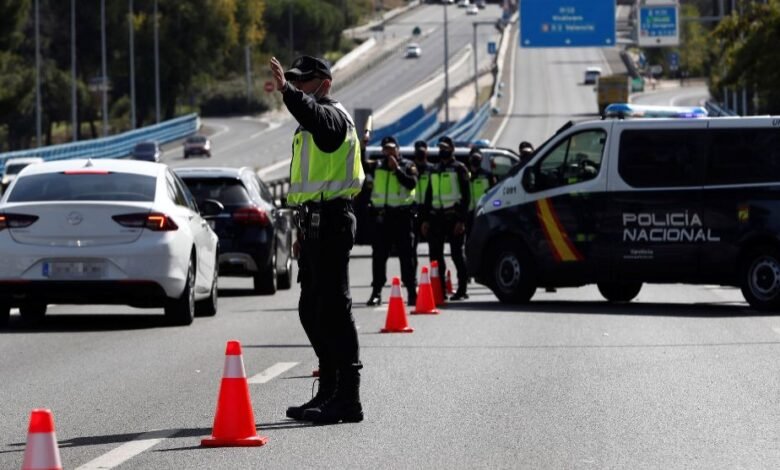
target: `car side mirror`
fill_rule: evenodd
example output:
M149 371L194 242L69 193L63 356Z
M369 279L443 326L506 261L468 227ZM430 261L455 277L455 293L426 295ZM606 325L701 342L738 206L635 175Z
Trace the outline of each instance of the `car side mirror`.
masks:
M213 199L207 199L201 202L199 209L201 214L204 218L212 218L224 211L224 205L218 201Z

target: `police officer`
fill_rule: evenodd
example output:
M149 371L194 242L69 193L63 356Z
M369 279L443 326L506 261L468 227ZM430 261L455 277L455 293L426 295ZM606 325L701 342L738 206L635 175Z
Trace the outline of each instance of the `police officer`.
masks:
M413 164L417 173L417 184L415 190L415 205L414 209L415 215L415 225L414 252L416 258L418 242L423 238L420 229L425 198L428 187L433 166L428 160L428 145L426 141L422 140L418 140L414 144Z
M488 190L496 184L496 178L492 173L484 169L482 153L480 149L475 147L470 152L469 159L470 181L470 196L469 213L467 221L467 234L470 233L474 217L474 211L479 200Z
M401 267L401 278L408 291L408 305L414 305L416 301L416 254L414 250L414 220L413 207L415 199L415 188L417 184L417 170L411 162L401 158L397 140L392 135L382 138L381 145L383 158L379 160L373 171L373 184L371 200L375 224L372 248L372 293L366 305L373 306L381 304L381 291L386 281L386 265L392 246L396 248Z
M284 104L299 124L293 137L290 181L287 202L298 209L299 237L293 246L299 257L299 280L301 287L299 314L302 325L319 360L320 381L318 393L308 402L287 409L287 417L319 423L362 422L363 414L359 393L361 365L357 333L351 310L352 305L348 273L349 254L354 243L356 223L351 200L360 190L364 178L360 155L360 144L352 117L341 104L329 96L332 82L331 70L323 60L309 56L300 56L285 73L275 56L270 59L270 68L278 90L282 92Z
M522 141L519 145L519 149L520 159L521 164L524 165L530 160L533 155L534 151L534 147L530 142L526 141Z
M451 254L457 270L458 288L451 300L460 300L468 298L467 292L468 274L466 269L464 247L466 229L470 200L470 179L468 169L454 158L454 145L451 137L443 136L438 141L440 161L434 168L430 176L430 182L425 200L423 222L420 230L428 239L430 254L430 259L438 262L440 274L446 272L444 257L444 244L447 239L450 243Z

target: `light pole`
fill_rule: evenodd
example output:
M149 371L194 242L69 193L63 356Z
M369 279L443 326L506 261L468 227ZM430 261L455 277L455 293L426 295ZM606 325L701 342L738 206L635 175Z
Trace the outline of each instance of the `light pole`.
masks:
M107 54L106 47L105 12L105 0L101 0L101 45L102 67L101 87L102 95L103 133L104 137L108 135L108 98L107 94L108 90L107 63L106 54Z
M159 21L158 16L158 1L154 0L154 9L153 13L154 19L154 58L155 80L155 99L156 123L161 122L160 101L160 89L159 66L159 35L158 31L159 27L158 25Z
M130 66L130 90L131 112L131 129L136 129L136 107L135 84L135 71L134 48L134 15L133 0L129 0L128 24L129 32L129 44Z
M40 32L39 28L40 24L39 17L39 0L35 0L35 27L35 64L36 70L35 75L36 97L36 141L39 148L42 146L42 115L41 94L40 71Z
M71 78L72 82L71 91L71 99L72 139L74 142L78 140L78 132L77 89L76 62L76 20L75 18L76 10L75 6L76 0L71 0Z
M480 25L493 25L496 23L493 21L473 21L473 40L474 62L474 77L475 99L474 110L476 114L479 106L479 92L478 79L479 75L478 70L478 60L477 27Z
M449 70L448 45L448 29L447 8L448 4L446 0L445 0L444 5L444 73L445 82L444 91L445 119L445 125L449 125L449 75L448 68Z

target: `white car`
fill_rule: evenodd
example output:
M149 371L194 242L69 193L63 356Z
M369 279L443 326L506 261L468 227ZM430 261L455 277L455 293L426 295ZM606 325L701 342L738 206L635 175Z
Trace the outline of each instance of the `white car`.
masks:
M7 160L4 165L1 184L3 192L8 187L22 169L31 164L44 162L43 158L37 157L21 157L19 158L12 158Z
M0 250L4 259L0 266L0 325L8 322L11 308L17 306L24 321L40 320L46 313L47 304L123 304L146 308L164 307L166 317L173 324L190 325L195 314L211 316L217 313L218 266L216 262L218 238L206 219L219 213L223 208L219 202L207 200L201 205L202 215L186 186L165 164L115 159L86 160L78 159L43 163L25 168L0 200Z
M419 58L421 55L421 48L419 44L415 43L409 43L406 47L404 54L404 58Z
M467 15L477 15L479 12L479 8L477 5L473 4L469 6L468 5L466 12Z

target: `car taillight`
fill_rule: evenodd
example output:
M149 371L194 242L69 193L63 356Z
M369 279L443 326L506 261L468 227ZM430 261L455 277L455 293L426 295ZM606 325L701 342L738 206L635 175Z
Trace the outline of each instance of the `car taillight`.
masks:
M178 229L178 225L167 215L160 213L133 213L113 216L112 219L116 222L125 227L138 228L145 228L154 231L174 231Z
M242 208L233 212L232 215L233 220L237 223L253 225L258 225L265 226L269 224L270 220L266 211L253 206L251 207Z
M11 229L28 227L38 220L38 216L31 215L7 213L8 214L0 214L0 230L3 230L7 228Z

